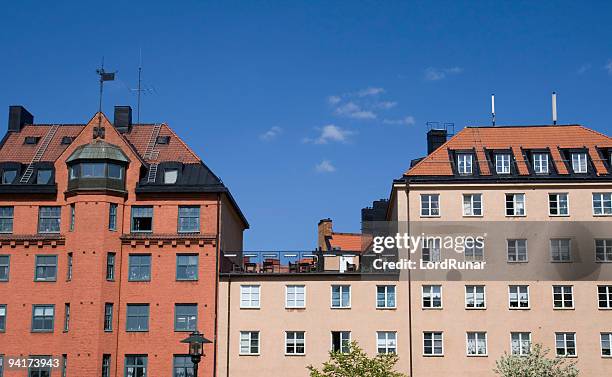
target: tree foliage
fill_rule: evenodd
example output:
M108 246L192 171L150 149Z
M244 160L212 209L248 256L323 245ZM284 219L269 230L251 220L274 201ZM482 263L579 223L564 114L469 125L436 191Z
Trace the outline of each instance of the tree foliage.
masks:
M330 352L330 359L324 363L321 371L311 365L307 367L310 372L310 377L408 377L404 374L394 371L394 367L400 358L395 354L379 354L373 357L369 357L354 341L350 344L348 353L334 352Z
M547 357L550 351L544 348L539 344L534 344L531 348L530 353L524 356L504 354L496 363L495 373L502 377L577 377L579 372L576 366L576 362L563 357L555 357L551 358Z

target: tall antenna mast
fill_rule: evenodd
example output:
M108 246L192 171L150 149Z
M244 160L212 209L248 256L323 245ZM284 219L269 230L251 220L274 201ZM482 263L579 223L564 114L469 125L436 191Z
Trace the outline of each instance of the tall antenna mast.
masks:
M137 124L140 124L141 104L141 94L152 93L156 92L154 88L143 88L142 83L142 51L140 48L140 56L138 72L138 81L137 88L128 88L132 92L137 92Z
M101 67L100 68L96 70L96 72L99 76L99 105L98 112L101 113L102 111L103 83L106 81L113 81L115 78L116 71L114 72L106 72L104 69L104 57L102 57Z
M552 111L553 125L556 125L557 123L557 109L556 92L553 91L552 94Z
M492 94L491 97L491 109L492 121L492 125L495 126L496 119L495 118L495 94Z

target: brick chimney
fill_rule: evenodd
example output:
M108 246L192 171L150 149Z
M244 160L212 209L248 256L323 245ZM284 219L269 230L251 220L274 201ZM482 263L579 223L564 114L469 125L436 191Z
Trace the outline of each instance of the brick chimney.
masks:
M24 125L29 124L33 124L34 119L33 115L26 110L24 106L15 105L17 106L9 106L9 112L8 131L16 132L20 132Z
M332 221L329 217L325 219L321 219L318 224L318 250L326 251L329 249L326 240L332 236L332 225L333 227Z

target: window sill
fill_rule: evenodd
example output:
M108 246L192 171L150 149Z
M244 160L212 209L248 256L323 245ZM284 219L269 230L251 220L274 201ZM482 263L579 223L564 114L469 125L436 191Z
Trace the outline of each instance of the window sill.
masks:
M289 354L285 353L284 356L289 357L303 357L307 355L305 353L301 354Z
M505 217L510 218L523 218L528 216L525 214L523 215L505 215Z
M612 217L612 214L593 214L594 217Z
M199 279L176 279L176 282L195 282L199 281Z
M529 307L525 307L527 308L523 307L524 308L518 307L510 307L507 309L512 310L520 311L522 310L526 311L532 309Z
M258 310L261 308L259 307L240 307L241 310Z
M439 218L442 216L440 215L420 215L421 218Z
M147 333L150 331L148 330L126 330L127 333Z
M444 357L444 354L422 354L423 357Z
M556 357L563 358L576 358L579 356L575 355L555 355Z
M52 280L45 280L35 279L34 282L57 282L57 280L56 279Z
M468 356L466 357L475 358L481 358L488 357L488 354L480 355L475 355L469 354L465 356Z
M488 308L484 307L465 307L466 310L485 310Z
M305 306L301 307L289 307L285 306L285 309L288 310L294 310L301 311L306 309L306 307Z
M464 213L463 217L466 218L482 218L485 216L483 215L465 215Z
M52 333L55 331L51 330L31 330L31 333Z
M260 353L239 353L239 356L260 356Z
M507 261L508 264L524 264L530 262L527 260L523 261Z
M394 311L392 310L397 310L397 307L376 307L376 310L389 311L389 310Z
M335 310L348 310L352 308L349 306L347 307L330 307L330 309Z
M549 217L562 217L560 218L566 217L570 217L570 215L568 214L563 215L559 215L549 214Z
M422 310L442 310L445 308L441 307L422 307Z

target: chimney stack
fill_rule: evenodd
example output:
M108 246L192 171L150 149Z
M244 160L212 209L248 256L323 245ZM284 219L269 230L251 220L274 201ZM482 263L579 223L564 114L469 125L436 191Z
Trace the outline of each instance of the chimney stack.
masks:
M129 131L132 125L132 110L130 106L115 106L114 111L114 125L117 130L121 133L125 133Z
M9 111L8 132L20 132L24 125L29 124L33 124L34 120L33 115L26 110L23 106L18 105L14 106L9 106Z
M427 133L427 154L429 155L437 149L443 144L447 141L447 129L435 129L431 128Z
M321 219L318 224L318 249L320 250L327 251L328 249L327 243L327 239L332 236L332 221L329 217L325 219Z

